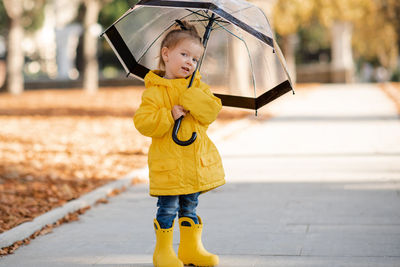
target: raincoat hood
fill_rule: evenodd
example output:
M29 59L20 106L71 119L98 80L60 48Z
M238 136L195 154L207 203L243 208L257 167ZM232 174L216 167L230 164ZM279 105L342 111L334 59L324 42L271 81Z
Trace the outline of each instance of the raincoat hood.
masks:
M190 81L191 76L190 76L186 78L172 79L167 79L162 77L165 75L165 72L161 70L155 70L151 71L146 75L144 79L146 89L152 86L160 86L172 87L178 85L182 86L186 85L186 87L187 87ZM199 85L201 81L201 75L197 70L192 86L199 86Z

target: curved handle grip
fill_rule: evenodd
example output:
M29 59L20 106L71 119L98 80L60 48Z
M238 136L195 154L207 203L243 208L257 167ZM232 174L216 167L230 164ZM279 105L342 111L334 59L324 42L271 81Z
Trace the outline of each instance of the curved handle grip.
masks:
M185 141L183 141L179 140L177 136L182 120L185 117L183 116L182 116L176 120L175 121L175 122L172 133L172 138L175 143L181 146L187 146L191 144L195 141L197 137L197 133L195 132L193 132L191 138Z

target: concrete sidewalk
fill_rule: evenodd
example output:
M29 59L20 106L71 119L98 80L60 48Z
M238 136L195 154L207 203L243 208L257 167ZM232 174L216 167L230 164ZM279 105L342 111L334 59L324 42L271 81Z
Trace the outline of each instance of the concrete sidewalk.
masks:
M227 175L227 184L200 197L198 213L204 220L204 244L211 251L220 255L220 267L246 266L361 266L400 266L400 122L393 104L378 88L370 85L325 85L313 90L298 91L296 96L285 96L270 105L267 110L275 115L274 119L262 121L250 117L251 126L233 133L226 133L229 140L217 143L222 155ZM147 185L139 185L110 200L109 204L96 206L80 217L79 221L56 228L53 233L37 238L11 255L0 259L0 266L152 266L152 254L155 241L152 221L157 200L148 196ZM179 241L179 231L175 231L174 245L176 249Z

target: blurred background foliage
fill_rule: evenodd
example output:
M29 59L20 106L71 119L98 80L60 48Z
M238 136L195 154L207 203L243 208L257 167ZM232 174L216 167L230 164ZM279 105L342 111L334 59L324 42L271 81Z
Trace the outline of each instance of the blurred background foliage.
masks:
M46 2L46 0L37 0L33 1L23 1L24 5L23 6L23 11L21 23L25 30L29 32L37 30L43 25L44 17L44 5ZM5 8L3 1L0 1L0 34L6 34L7 32L8 25L10 21Z
M7 18L4 6L3 1L0 1L0 33L1 35L5 34L6 27L7 23Z
M129 0L131 1L123 0L115 0L111 2L104 5L100 13L99 18L99 23L105 27L109 26L110 25L115 22L118 18L122 16L123 13L133 6L139 1L137 0Z
M399 61L400 33L400 1L394 0L251 0L268 14L293 76L298 77L300 82L306 78L312 82L315 77L320 77L317 71L325 68L327 72L345 72L343 78L335 79L327 77L326 82L368 82L373 81L400 80ZM16 60L5 60L19 45L10 45L12 26L16 23L22 26L24 35L21 44L24 58L23 77L25 82L37 79L44 80L82 80L90 74L84 72L88 58L83 49L84 43L91 40L84 34L92 31L92 39L98 38L91 50L95 50L99 64L91 68L98 68L99 77L93 76L92 83L96 80L109 79L122 79L125 75L111 48L98 34L120 17L127 10L136 4L139 0L18 0L0 0L0 61L0 87L11 92L12 88L6 87L10 74L6 77L5 63ZM75 55L73 71L63 78L60 74L60 68L55 58L60 56L55 52L45 59L40 49L40 37L44 44L50 38L56 39L55 34L47 37L43 34L52 24L53 32L68 28L72 25L81 25L78 42L74 50ZM59 19L63 17L63 9L70 12L74 17L60 26ZM18 17L14 15L12 9L18 6L22 11ZM99 13L92 12L94 6L99 8ZM31 45L35 37L36 46ZM316 75L306 76L314 71ZM89 26L96 23L97 28ZM34 36L41 32L41 37ZM52 13L49 9L58 11ZM352 78L347 80L349 74ZM51 24L51 20L57 20ZM15 93L21 92L15 89Z
M332 27L337 21L350 23L352 29L351 44L355 62L358 67L366 63L370 64L374 67L380 66L385 68L390 74L392 80L398 80L399 68L400 24L400 1L395 0L285 0L278 0L274 6L273 19L275 29L279 35L284 36L292 34L296 34L299 39L296 51L296 62L302 64L321 59L320 54L325 61L327 53L331 47L329 42L337 36L330 36L329 32Z

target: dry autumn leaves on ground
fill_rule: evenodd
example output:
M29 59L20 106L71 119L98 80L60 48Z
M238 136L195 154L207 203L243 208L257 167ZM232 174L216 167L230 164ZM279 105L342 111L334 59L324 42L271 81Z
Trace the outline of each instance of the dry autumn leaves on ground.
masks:
M18 96L13 96L6 93L0 93L0 234L22 223L29 221L42 214L113 180L120 178L135 169L146 165L148 148L151 140L139 134L133 125L132 116L139 105L143 87L127 87L122 89L104 88L94 95L90 95L80 90L48 90L28 91ZM249 112L228 110L220 113L217 125L248 115Z

